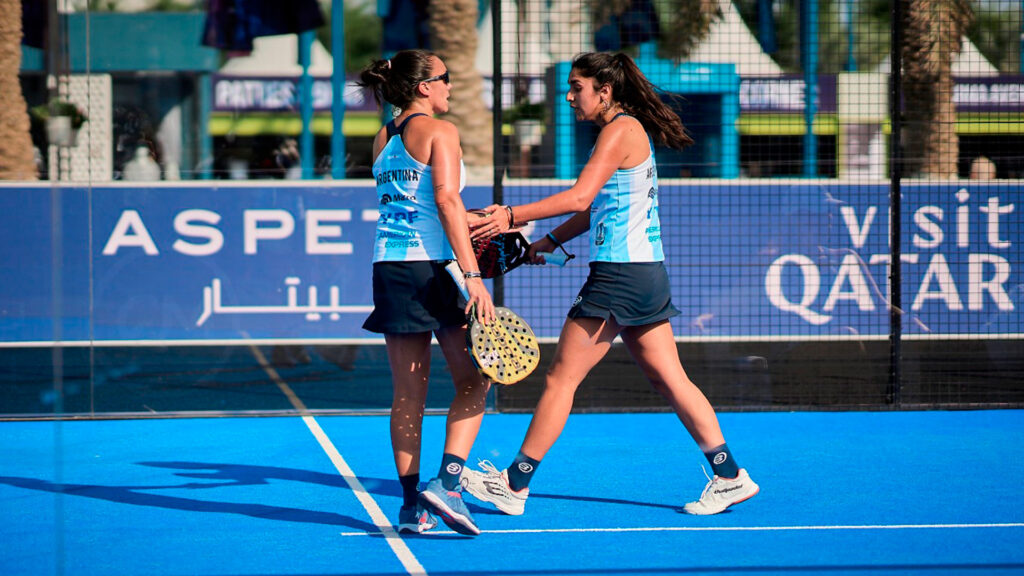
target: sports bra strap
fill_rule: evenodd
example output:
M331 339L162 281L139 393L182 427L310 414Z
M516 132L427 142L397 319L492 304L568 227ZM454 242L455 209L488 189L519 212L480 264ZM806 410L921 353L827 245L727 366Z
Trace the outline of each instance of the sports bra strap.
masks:
M389 139L394 136L403 134L405 128L409 120L418 116L427 116L423 113L414 113L405 118L401 124L396 126L394 119L386 124L387 134L387 138Z

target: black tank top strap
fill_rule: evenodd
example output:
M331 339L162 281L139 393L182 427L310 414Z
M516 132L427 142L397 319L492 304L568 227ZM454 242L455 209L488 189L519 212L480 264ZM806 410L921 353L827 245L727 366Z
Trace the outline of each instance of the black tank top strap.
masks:
M396 126L395 121L393 120L387 123L386 127L388 139L396 135L400 135L403 133L408 121L417 116L427 116L423 113L414 113L405 118L401 124Z
M631 116L631 115L625 112L619 112L614 116L610 122L615 120L619 117L624 116Z

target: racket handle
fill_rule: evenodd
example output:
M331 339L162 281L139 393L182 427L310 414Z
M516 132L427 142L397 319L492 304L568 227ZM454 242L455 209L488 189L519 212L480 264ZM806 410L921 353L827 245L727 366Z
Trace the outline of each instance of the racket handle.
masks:
M452 260L445 267L455 282L463 296L467 301L470 300L465 278L457 261Z
M559 266L565 266L568 261L568 257L564 254L559 253L541 252L536 253L544 258L546 263L549 264L553 264Z

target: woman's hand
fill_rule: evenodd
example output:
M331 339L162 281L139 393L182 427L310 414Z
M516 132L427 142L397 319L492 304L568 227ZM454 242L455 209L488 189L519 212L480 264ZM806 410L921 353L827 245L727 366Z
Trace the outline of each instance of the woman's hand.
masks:
M489 324L495 320L496 316L495 307L491 296L480 277L466 278L466 286L469 297L465 312L468 315L471 309L475 309L475 313L477 320L485 324Z
M546 235L545 237L530 243L530 248L528 252L528 257L531 264L545 264L546 262L545 258L538 253L552 253L558 247Z
M471 214L478 213L478 217L470 217L468 221L470 229L470 235L472 240L486 240L501 233L507 232L513 225L511 212L509 207L495 204L488 207L480 211L471 212ZM484 216L479 216L480 212Z

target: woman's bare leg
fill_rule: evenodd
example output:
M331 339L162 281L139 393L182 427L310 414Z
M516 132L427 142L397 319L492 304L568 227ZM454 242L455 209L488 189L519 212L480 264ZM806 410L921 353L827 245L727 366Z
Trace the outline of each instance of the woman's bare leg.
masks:
M715 411L701 390L690 380L681 364L670 323L666 320L652 325L624 328L622 338L631 354L655 389L667 400L702 451L706 451L725 443Z
M455 387L455 395L449 408L447 420L444 452L466 459L469 454L480 428L486 404L486 398L490 385L489 380L482 376L472 361L467 350L465 337L466 327L441 329L437 333L437 337L450 369Z
M588 373L607 353L619 329L614 319L604 320L597 318L568 319L563 327L552 363L547 371L544 391L538 403L521 448L523 454L538 461L542 459L558 438L563 430L571 411L576 390Z
M390 423L391 438L396 468L399 476L405 476L419 472L422 435L422 424L428 385L428 378L430 367L430 333L418 333L416 334L386 334L385 339L392 376L393 396Z

